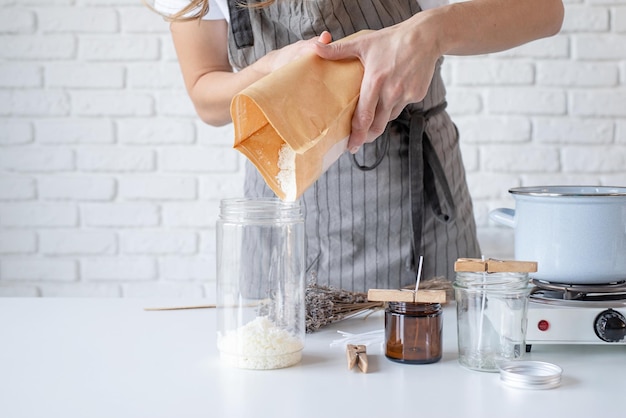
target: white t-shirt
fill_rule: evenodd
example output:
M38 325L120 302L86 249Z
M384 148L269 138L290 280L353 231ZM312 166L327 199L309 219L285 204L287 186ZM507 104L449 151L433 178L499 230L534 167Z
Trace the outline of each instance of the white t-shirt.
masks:
M220 20L225 19L229 22L229 15L227 3L227 0L209 0L209 12L202 18L205 20ZM154 6L156 10L164 14L172 14L177 12L189 4L189 0L154 0ZM423 10L438 7L449 3L449 0L417 0L418 3Z

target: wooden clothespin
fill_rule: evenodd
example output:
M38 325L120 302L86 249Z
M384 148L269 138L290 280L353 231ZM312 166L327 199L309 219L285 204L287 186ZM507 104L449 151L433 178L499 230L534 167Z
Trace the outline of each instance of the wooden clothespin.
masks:
M527 272L531 273L537 271L537 262L533 261L505 260L501 260L490 258L485 260L472 258L459 258L455 263L455 272L485 272L489 273L508 272Z
M346 349L348 364L348 368L352 369L356 364L363 373L367 373L368 369L368 362L365 345L361 345L347 344Z

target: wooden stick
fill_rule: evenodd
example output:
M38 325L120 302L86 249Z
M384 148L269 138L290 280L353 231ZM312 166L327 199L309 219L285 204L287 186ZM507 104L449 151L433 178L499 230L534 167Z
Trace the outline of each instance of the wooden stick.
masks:
M199 309L216 308L216 304L212 304L208 305L204 305L186 306L161 307L152 307L144 308L145 311L159 311L178 310Z
M446 291L437 289L423 289L416 292L414 290L404 289L399 289L395 290L391 289L369 289L368 294L368 301L375 301L403 302L414 303L446 303Z
M368 301L384 301L407 302L414 302L415 298L415 291L407 289L368 289Z
M144 308L145 311L157 311L180 310L202 309L213 308L217 308L217 304L207 304L205 305L197 305L183 306L161 307L154 307ZM252 307L256 307L269 302L269 299L264 299L256 302L248 303L244 305L233 304L231 305L224 305L220 307L227 308Z

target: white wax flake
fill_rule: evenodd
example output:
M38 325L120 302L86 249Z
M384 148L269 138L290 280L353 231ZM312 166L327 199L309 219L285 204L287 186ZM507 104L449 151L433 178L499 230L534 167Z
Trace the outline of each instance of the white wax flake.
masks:
M285 195L285 201L295 201L297 192L296 175L296 165L295 167L296 154L294 150L286 144L283 144L279 152L278 164L279 172L276 178L281 188Z
M278 327L264 315L254 319L243 326L218 337L218 346L222 361L231 366L249 369L274 369L287 367L298 363L302 358L303 343L287 331Z

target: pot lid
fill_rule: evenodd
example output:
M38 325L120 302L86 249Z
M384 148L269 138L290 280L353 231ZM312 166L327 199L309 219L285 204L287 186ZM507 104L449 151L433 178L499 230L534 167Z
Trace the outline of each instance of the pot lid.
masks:
M575 197L587 196L594 197L617 196L626 196L626 187L596 186L538 186L534 187L520 187L508 189L510 193L516 195L552 197L570 196Z

